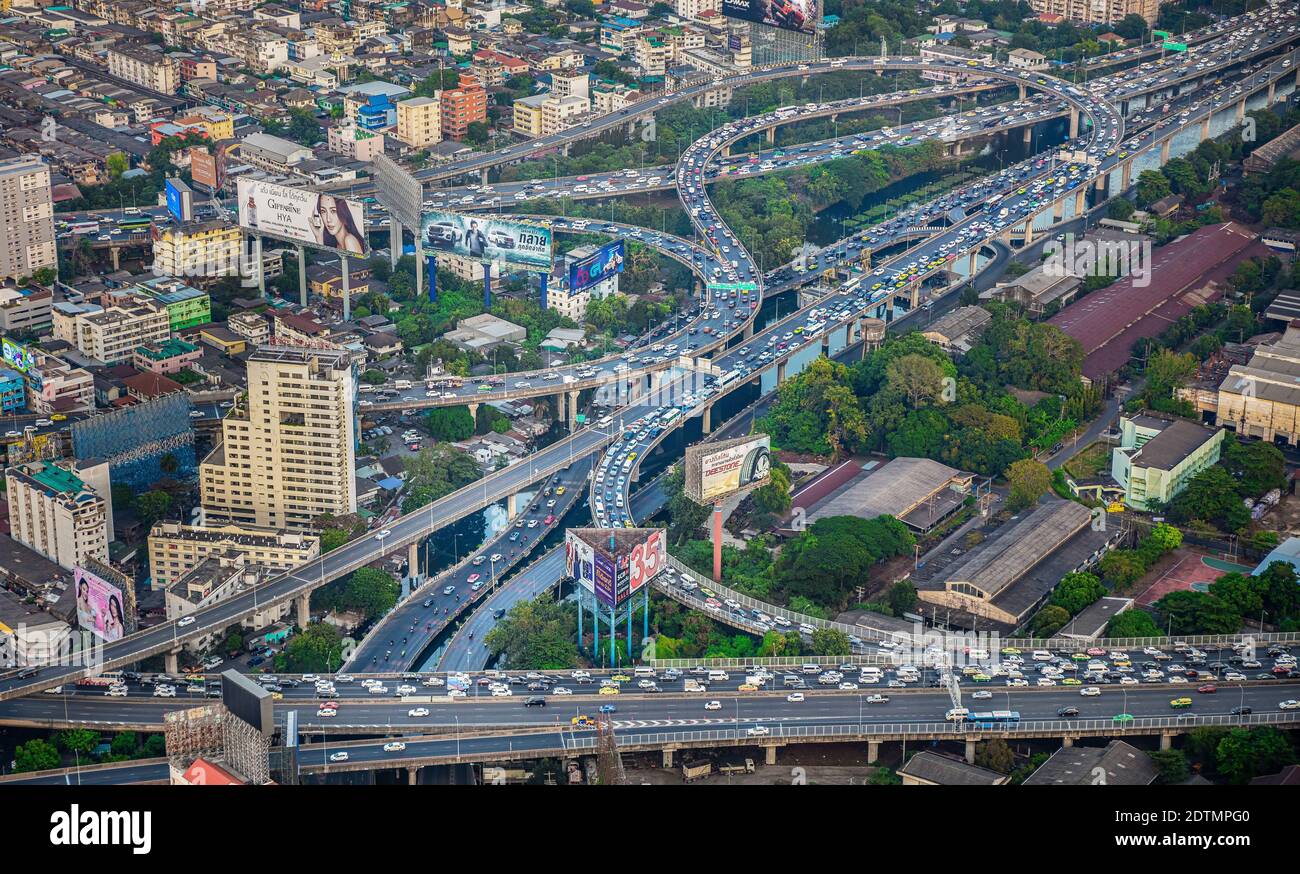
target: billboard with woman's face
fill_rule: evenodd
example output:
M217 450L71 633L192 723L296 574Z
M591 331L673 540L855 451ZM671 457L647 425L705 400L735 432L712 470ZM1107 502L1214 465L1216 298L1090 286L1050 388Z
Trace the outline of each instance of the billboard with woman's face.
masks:
M818 0L723 0L721 11L724 16L741 19L786 30L809 34L814 33L821 17Z
M353 255L364 256L368 253L368 243L364 229L364 208L360 202L347 200L333 195L240 177L237 182L240 226L249 231L293 242Z
M98 638L106 642L116 641L125 635L126 623L123 592L90 571L77 567L74 571L78 624L81 630L93 632Z

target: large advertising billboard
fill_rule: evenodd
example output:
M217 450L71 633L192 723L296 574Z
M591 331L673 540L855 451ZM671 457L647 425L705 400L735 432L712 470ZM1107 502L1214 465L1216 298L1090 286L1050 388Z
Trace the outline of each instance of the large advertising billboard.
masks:
M35 359L28 347L4 337L0 342L0 355L3 359L4 364L22 373L26 373L35 366Z
M92 632L100 639L106 642L116 641L123 637L126 627L125 601L122 591L88 570L76 566L74 573L78 625L83 630Z
M666 540L663 529L655 529L643 542L633 547L628 559L628 595L634 594L638 591L667 565Z
M594 592L594 550L592 546L584 541L571 530L566 530L566 573L590 592Z
M819 18L819 0L723 0L721 10L724 16L740 19L786 30L809 34L815 33Z
M436 211L423 214L421 228L422 238L425 249L453 254L485 262L498 262L509 268L531 271L550 272L552 264L552 238L550 228L544 225L479 216L467 216L450 212Z
M696 503L706 503L722 499L744 489L763 485L769 480L771 471L770 440L767 435L761 434L710 445L699 445L687 448L685 457L686 469L685 491Z
M575 293L598 284L610 277L623 271L624 263L624 241L618 240L603 247L591 255L572 262L569 269L569 284L571 293Z
M212 194L221 187L222 181L218 157L204 148L193 146L190 150L191 172L191 177L194 183L206 187Z
M603 552L594 554L594 592L599 600L608 606L615 604L616 594L619 588L616 563L613 558Z
M361 203L323 193L240 177L237 182L240 226L250 231L289 241L348 254L365 256L369 250L364 228L364 211Z
M166 203L169 214L179 223L183 223L191 221L193 217L193 192L181 179L173 178L168 178L165 183Z

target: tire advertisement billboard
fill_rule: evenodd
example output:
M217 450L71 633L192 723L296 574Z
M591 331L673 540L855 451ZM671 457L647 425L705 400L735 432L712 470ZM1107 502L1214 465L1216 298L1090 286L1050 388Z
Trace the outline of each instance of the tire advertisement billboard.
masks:
M721 10L723 16L744 20L785 30L806 34L813 34L820 19L819 0L723 0Z
M121 639L126 631L126 618L125 601L122 591L90 571L77 566L74 570L78 624L82 630L91 632L102 641L111 642Z
M368 244L364 229L364 211L361 203L323 193L240 177L237 181L240 226L248 231L310 246L352 255L365 256L368 252Z
M478 261L499 263L508 269L545 272L549 273L552 266L552 237L550 228L544 225L477 215L469 216L443 211L426 212L422 217L421 230L423 246L427 250L452 254Z
M770 440L766 434L760 434L714 444L688 447L686 451L686 474L685 489L688 496L698 503L707 503L722 499L743 490L763 485L769 480L771 471Z
M569 270L569 281L570 293L575 293L598 284L606 279L623 271L625 253L623 240L618 240L603 247L591 255L571 263Z

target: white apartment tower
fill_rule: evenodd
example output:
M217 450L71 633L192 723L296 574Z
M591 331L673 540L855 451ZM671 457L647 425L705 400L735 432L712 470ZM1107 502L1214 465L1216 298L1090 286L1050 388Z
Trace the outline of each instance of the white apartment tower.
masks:
M201 502L210 521L305 531L321 514L341 515L356 512L354 476L354 385L350 353L344 350L270 345L259 347L247 361L248 409L235 409L222 421L223 440L200 465Z
M38 268L58 265L53 217L50 169L40 157L35 155L0 161L0 280L29 276Z

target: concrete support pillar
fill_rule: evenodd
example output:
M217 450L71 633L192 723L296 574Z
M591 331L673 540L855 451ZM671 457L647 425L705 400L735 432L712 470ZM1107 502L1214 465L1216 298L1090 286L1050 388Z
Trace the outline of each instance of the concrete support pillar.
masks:
M467 406L472 419L476 422L477 420L477 412L479 408L479 403L469 403Z
M346 321L350 320L351 314L350 289L350 269L348 259L346 255L341 255L340 259L342 290L343 320Z
M874 764L878 761L881 742L877 741L868 741L867 760L867 764Z
M707 435L711 433L711 417L712 405L709 405L704 408L702 415L702 434Z
M301 244L297 246L297 257L300 305L306 307L308 302L307 289L307 273L306 266L305 247Z
M569 428L570 432L577 430L578 401L580 392L574 391L567 394L568 406Z
M973 764L975 759L976 741L969 739L965 741L965 759L968 763Z
M169 675L174 675L179 673L178 660L179 650L164 653L164 672Z
M1096 179L1095 186L1100 196L1104 198L1108 195L1109 189L1109 173L1100 173Z
M421 237L420 230L418 227L413 230L413 235L415 243L415 270L417 299L422 299L424 296L424 275L426 268L421 242Z
M110 255L114 272L120 270L120 247L110 247Z
M1029 246L1032 242L1034 238L1034 230L1032 220L1032 218L1026 218L1024 228L1024 232L1022 240L1022 246Z
M489 172L488 168L484 167L480 172L480 185L487 185L489 182L489 177L488 179Z
M767 128L765 135L766 142L770 145L775 144L775 126Z
M1171 749L1172 743L1172 734L1162 733L1160 737L1159 748L1162 751L1167 751Z
M415 578L419 575L419 546L418 542L412 542L408 547L408 576Z
M746 324L743 334L743 339L746 340L752 339L754 329L753 324L754 323L750 322Z
M407 781L408 785L418 785L418 778L420 767L416 766L409 766L407 769Z
M310 623L310 597L308 592L295 597L296 617L297 626L301 629L306 629Z
M1122 181L1121 192L1126 190L1132 185L1132 179L1133 161L1126 161L1122 166Z
M731 144L723 148L721 154L723 158L731 158Z
M1063 748L1071 748L1074 744L1074 739L1069 736L1063 736L1062 739L1062 744Z
M1018 91L1018 99L1023 100L1026 98L1027 90L1026 86L1022 83L1018 83L1017 87Z
M909 289L909 309L914 309L919 305L920 283L912 283Z
M1275 102L1276 85L1276 81L1269 83L1267 97L1266 106L1270 106Z
M673 750L670 748L664 748L662 751L662 767L666 769L671 769L673 766Z
M259 294L262 298L266 298L265 267L262 250L262 240L260 236L253 237L254 249L254 265L257 275Z
M1202 121L1200 129L1200 133L1199 137L1202 142L1210 138L1210 116L1207 115Z
M769 746L765 747L765 763L768 765L773 765L777 764L776 758L777 756L777 748L774 744Z
M1246 107L1246 102L1244 99L1235 105L1235 117L1237 122L1239 123L1243 121L1245 117Z
M394 216L390 215L389 220L389 236L390 264L393 269L395 269L402 252L402 230L401 225Z
M778 362L776 367L777 373L777 383L779 384L784 382L786 377L786 362L783 360Z
M1064 201L1059 199L1053 203L1053 224L1063 221Z
M1032 125L1028 125L1023 128L1022 138L1025 145L1029 145L1032 143L1033 135L1033 129Z
M507 496L507 511L508 521L512 521L518 516L518 492Z
M1079 121L1080 117L1078 108L1071 108L1069 118L1069 129L1068 136L1073 139L1079 135Z
M970 253L968 257L968 277L973 277L978 269L977 260L978 249Z
M1160 162L1162 166L1170 160L1172 137L1163 141L1161 145L1160 156Z

